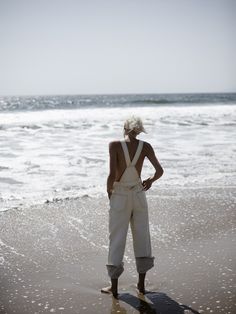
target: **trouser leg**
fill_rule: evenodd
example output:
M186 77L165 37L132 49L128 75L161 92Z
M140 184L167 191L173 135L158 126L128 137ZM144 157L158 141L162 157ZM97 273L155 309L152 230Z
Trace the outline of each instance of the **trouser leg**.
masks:
M145 192L138 192L134 197L134 208L133 213L131 219L131 227L133 239L133 244L136 261L136 267L138 273L145 273L154 266L154 257L152 257L151 244L149 226L148 209L147 205Z
M128 198L127 194L125 203L121 197L120 202L118 196L114 195L111 200L109 215L109 245L108 262L107 266L108 274L111 279L117 279L122 273L124 269L123 264L123 259L125 248L127 233L129 224L130 216L130 212L128 209Z

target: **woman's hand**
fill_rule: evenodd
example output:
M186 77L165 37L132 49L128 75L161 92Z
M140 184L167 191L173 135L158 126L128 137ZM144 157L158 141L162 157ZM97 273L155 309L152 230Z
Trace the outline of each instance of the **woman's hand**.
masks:
M152 180L153 179L149 178L147 179L142 182L143 188L143 190L147 191L149 188L150 190L150 188L152 185Z

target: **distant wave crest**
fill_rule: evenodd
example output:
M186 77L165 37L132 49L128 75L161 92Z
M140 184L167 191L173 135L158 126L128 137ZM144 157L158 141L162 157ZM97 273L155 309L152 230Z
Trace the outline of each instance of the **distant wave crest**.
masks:
M220 94L143 94L137 95L133 94L127 95L96 95L84 96L80 95L60 96L26 96L18 97L14 96L10 97L0 97L0 112L15 111L35 111L59 109L68 109L91 108L107 108L122 107L145 106L160 106L169 105L182 106L200 104L236 104L236 93L224 93Z

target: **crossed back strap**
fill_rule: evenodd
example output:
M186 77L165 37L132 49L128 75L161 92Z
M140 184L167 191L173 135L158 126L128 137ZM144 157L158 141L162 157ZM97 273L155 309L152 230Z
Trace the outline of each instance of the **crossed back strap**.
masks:
M136 163L141 153L143 146L143 141L139 140L139 143L134 157L132 161L133 162L131 162L129 153L127 145L125 141L121 141L122 146L124 153L125 158L127 167L130 166L135 166Z

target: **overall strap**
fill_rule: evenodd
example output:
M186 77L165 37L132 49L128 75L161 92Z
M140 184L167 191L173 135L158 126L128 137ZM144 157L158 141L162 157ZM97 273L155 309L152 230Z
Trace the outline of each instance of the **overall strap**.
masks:
M141 153L143 146L143 141L139 140L139 143L134 157L131 163L132 166L136 166L135 165Z
M134 157L132 161L133 162L131 162L129 153L126 142L125 141L121 141L121 144L123 149L126 162L127 167L131 165L134 166L135 166L136 163L141 153L143 146L143 141L139 140L139 143Z
M126 162L127 168L131 163L131 162L127 146L125 141L121 141L121 144L123 149Z

